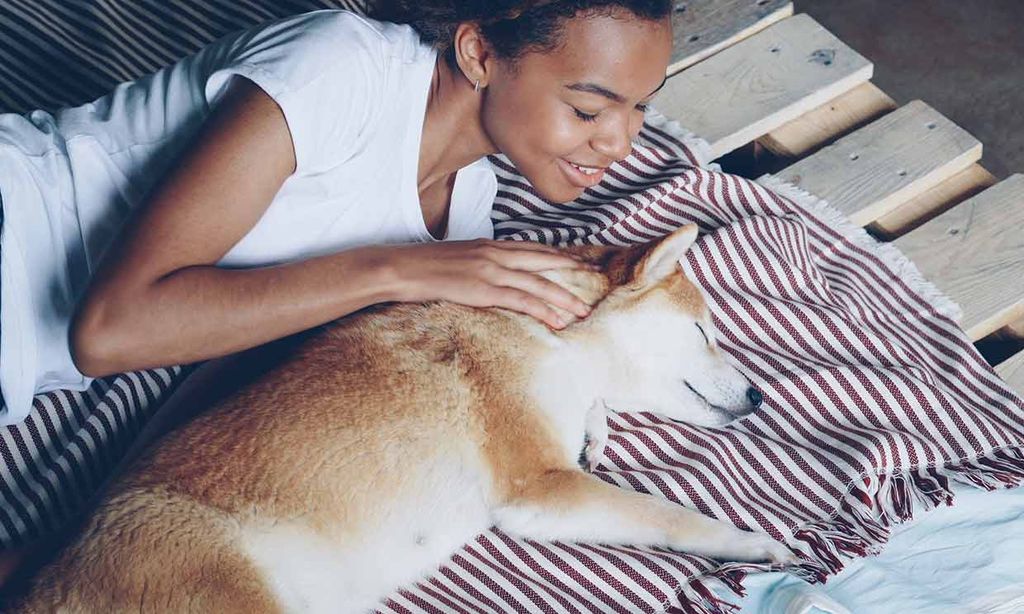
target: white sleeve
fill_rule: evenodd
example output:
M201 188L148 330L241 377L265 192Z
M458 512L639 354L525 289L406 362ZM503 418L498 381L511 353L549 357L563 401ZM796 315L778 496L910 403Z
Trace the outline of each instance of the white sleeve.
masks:
M498 187L497 178L488 160L483 158L460 172L459 184L457 185L458 193L453 193L453 201L457 196L460 200L465 198L469 200L465 209L458 209L466 211L461 220L450 220L450 231L451 239L463 240L484 239L493 239L494 232L491 214ZM456 207L454 201L451 206Z
M275 100L285 116L295 151L297 174L315 174L334 167L351 157L372 130L384 86L386 66L383 36L360 16L342 11L317 11L278 21L241 33L215 62L217 66L206 80L205 93L208 103L213 104L231 76L240 75L251 80Z
M494 239L494 234L493 223L490 216L490 209L485 214L480 217L472 230L470 230L467 237L469 240L478 239Z

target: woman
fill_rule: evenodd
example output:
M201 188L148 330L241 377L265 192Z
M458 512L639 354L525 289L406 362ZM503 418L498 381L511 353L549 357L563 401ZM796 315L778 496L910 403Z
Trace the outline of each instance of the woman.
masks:
M672 45L669 0L537 0L490 2L394 2L375 13L376 21L342 11L317 11L232 35L154 75L122 86L94 103L50 114L0 115L0 199L4 213L0 250L0 387L6 407L0 417L8 425L26 417L34 394L59 388L84 389L94 377L155 366L190 363L254 347L381 302L439 300L516 309L555 327L562 326L553 305L585 317L587 306L537 274L540 270L584 265L545 245L490 241L489 209L497 184L485 156L503 153L541 196L556 202L571 201L602 178L604 167L627 156L642 124L645 105L662 84Z

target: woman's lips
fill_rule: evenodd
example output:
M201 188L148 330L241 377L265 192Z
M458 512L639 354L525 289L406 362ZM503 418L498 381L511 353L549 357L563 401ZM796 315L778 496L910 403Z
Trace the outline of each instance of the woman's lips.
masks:
M587 188L595 186L601 182L605 173L605 169L602 169L592 174L585 173L577 168L567 160L559 158L560 166L571 184L581 188Z

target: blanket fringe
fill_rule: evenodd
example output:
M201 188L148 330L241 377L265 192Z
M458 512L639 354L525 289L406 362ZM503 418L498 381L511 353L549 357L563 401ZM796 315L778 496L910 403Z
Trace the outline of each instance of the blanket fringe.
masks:
M851 559L879 553L889 539L892 526L911 520L918 513L954 503L952 485L956 483L989 490L1012 488L1024 484L1024 450L1017 448L1003 448L979 457L943 467L917 469L898 474L866 476L851 487L839 510L831 518L805 524L794 531L789 545L799 552L804 562L785 570L810 583L824 583L828 577L840 572ZM745 594L741 582L748 572L768 570L767 565L749 564L728 564L693 580L682 592L683 612L702 614L729 614L739 607L716 595L710 583L722 585L739 598Z
M857 246L873 253L880 259L916 293L922 297L936 312L956 322L960 322L963 314L962 308L923 276L917 266L897 248L891 244L879 241L862 228L857 226L825 200L815 196L803 189L774 175L766 174L754 181L791 201L838 232ZM720 170L720 165L711 162L712 151L708 142L685 128L677 121L669 118L650 106L645 114L645 124L668 134L679 141L695 155L701 167L710 170Z
M954 503L954 494L951 486L954 482L988 490L1011 488L1024 484L1024 451L1017 448L1004 448L986 455L945 467L920 469L897 474L866 477L862 487L851 488L841 508L831 519L807 524L793 533L796 540L806 545L802 577L823 582L826 576L839 572L851 557L878 553L888 540L892 526L911 520L918 513Z
M738 596L743 596L744 592L740 583L746 575L745 571L737 569L726 569L730 566L724 566L710 575L696 578L683 587L680 602L676 609L669 608L667 612L678 612L688 614L731 614L738 610L739 606L719 597L713 585L724 586Z
M709 142L684 127L676 120L669 118L649 105L644 118L645 124L667 134L681 143L696 157L700 167L710 170L720 170L720 165L711 162L712 152ZM661 148L659 145L645 143L641 132L640 144Z
M936 312L956 322L960 321L963 313L961 307L922 275L916 265L897 248L891 244L878 241L862 228L858 227L826 201L774 175L766 174L754 181L759 184L775 192L793 202L838 232L844 237L859 247L873 253L881 260L917 294L921 296Z

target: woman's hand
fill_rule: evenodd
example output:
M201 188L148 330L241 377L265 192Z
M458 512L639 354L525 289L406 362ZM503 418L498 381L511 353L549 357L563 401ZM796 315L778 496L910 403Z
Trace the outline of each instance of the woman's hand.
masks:
M569 291L539 275L540 271L569 268L591 270L591 266L556 248L537 243L516 241L472 240L381 247L382 254L397 283L395 299L404 302L445 300L476 307L501 307L530 315L553 328L560 329L567 325L552 305L582 317L589 315L590 307Z

